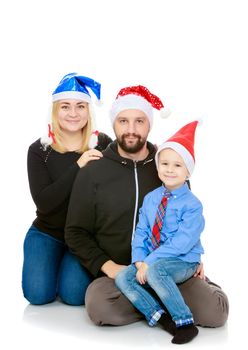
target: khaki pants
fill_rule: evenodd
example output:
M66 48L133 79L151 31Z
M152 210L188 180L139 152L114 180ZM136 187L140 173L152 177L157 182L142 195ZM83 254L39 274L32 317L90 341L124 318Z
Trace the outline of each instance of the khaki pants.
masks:
M97 325L126 325L140 320L144 318L132 305L129 301L117 288L114 280L107 277L102 277L93 281L89 286L86 292L85 306L91 320ZM205 327L219 327L224 325L227 319L229 307L227 297L220 287L211 282L192 277L187 281L179 285L179 288L183 296L186 303L192 312L194 317L195 324Z

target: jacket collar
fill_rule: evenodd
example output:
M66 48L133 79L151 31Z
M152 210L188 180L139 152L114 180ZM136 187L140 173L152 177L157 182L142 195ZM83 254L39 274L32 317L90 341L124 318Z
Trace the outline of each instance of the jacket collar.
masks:
M117 146L117 142L116 140L112 142L111 142L108 146L103 153L104 157L108 158L123 164L124 165L129 165L129 164L133 166L134 162L134 161L128 158L121 157L118 152ZM144 160L140 161L137 162L137 166L141 165L145 165L145 164L150 162L154 160L155 156L156 150L155 146L151 143L149 142L147 142L147 147L149 151L149 153L147 157Z

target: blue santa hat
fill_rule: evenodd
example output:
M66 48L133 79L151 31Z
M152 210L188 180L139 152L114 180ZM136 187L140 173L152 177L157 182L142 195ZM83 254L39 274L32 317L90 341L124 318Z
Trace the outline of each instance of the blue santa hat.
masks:
M91 96L87 88L87 87L91 89L96 96L99 102L101 95L100 97L101 84L88 77L78 75L77 73L69 73L63 77L59 84L52 94L52 100L53 102L64 99L74 99L83 101L89 103L91 102ZM48 123L48 133L41 137L41 142L44 147L45 148L53 143L56 143L55 136L53 132L51 123ZM89 148L95 148L98 143L98 137L99 131L94 130L91 136L89 142ZM92 128L94 129L94 124Z
M52 98L53 102L63 99L76 99L84 101L90 104L91 100L91 96L87 88L87 87L91 89L96 96L98 100L100 100L100 96L101 84L88 77L78 75L77 73L69 73L63 77L59 84L52 94Z

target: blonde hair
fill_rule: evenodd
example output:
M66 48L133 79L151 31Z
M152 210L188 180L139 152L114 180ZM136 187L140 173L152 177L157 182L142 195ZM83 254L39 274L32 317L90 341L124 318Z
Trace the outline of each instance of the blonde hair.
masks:
M52 106L51 119L52 129L56 143L52 143L52 148L61 153L64 153L68 151L64 146L63 144L62 137L62 132L61 128L59 124L57 114L58 116L59 102L61 101L55 101ZM79 153L83 153L89 149L89 146L88 146L91 135L93 130L94 114L93 109L90 103L87 103L89 117L87 122L85 126L83 127L82 132L82 147L75 152Z

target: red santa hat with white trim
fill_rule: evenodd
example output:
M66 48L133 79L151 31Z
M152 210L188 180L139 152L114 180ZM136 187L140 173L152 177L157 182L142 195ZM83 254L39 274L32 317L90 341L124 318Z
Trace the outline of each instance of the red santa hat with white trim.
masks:
M152 126L153 118L153 108L154 108L160 111L160 116L164 118L169 117L170 113L169 109L165 109L163 104L161 100L157 96L153 94L145 87L141 85L137 85L139 86L134 86L122 88L119 92L114 102L110 111L110 116L112 124L113 124L117 116L121 111L129 109L137 109L143 111L146 115L150 123L150 126Z
M168 148L172 149L178 153L182 158L187 168L190 175L191 175L194 169L195 163L194 146L195 136L195 132L196 128L200 121L194 121L184 126L165 142L159 146L155 156L155 161L158 168L158 159L159 153L163 150Z

